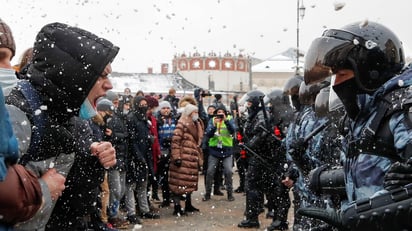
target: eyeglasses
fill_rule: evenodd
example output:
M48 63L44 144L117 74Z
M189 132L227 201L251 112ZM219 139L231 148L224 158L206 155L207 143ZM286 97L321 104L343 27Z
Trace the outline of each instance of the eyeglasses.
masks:
M145 104L139 104L139 107L147 107L149 105Z

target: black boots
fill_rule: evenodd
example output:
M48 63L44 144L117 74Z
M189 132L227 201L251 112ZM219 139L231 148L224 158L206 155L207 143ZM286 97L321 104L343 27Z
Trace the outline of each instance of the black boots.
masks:
M244 193L245 192L243 188L244 187L240 187L240 185L238 188L233 191L236 193Z
M191 194L188 194L186 198L185 206L185 210L186 214L188 212L199 212L200 210L196 208L192 205L191 198Z
M234 201L235 199L233 196L233 192L227 192L227 197L228 201Z
M180 205L176 205L175 203L173 215L179 216L186 215L185 211L182 209Z
M268 231L281 230L288 230L288 223L289 222L285 221L276 220L272 222L270 226L268 226L266 230Z
M260 223L259 223L258 219L246 219L248 220L243 220L242 222L238 224L238 227L243 228L258 228L260 227Z
M218 196L222 196L225 194L223 192L218 189L214 189L213 195Z

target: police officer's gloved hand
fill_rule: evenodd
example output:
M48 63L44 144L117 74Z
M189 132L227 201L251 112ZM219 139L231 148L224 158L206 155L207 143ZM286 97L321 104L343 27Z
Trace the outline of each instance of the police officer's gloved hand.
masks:
M305 143L303 138L293 139L290 145L290 149L289 150L291 156L292 154L292 158L296 158L301 155L303 155L307 147L307 143L306 142Z
M406 163L396 162L391 165L388 171L385 175L384 180L384 187L386 190L390 190L403 186L407 184L412 183L412 161L410 158Z
M182 163L182 160L181 159L177 159L174 161L174 165L178 167L181 167Z
M306 216L312 218L318 219L323 221L339 229L340 230L346 230L342 222L342 218L341 213L340 211L332 210L329 209L327 210L323 208L311 207L307 207L305 208L299 208L297 211L298 214L302 216Z

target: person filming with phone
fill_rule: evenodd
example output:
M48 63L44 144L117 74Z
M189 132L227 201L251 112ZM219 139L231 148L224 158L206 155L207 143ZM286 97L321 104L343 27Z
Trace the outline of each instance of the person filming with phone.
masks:
M210 120L206 129L205 134L209 138L208 147L209 154L208 159L208 167L206 177L206 192L203 201L207 201L211 199L212 184L217 166L220 160L223 164L225 180L225 187L227 191L227 198L230 202L234 200L233 193L232 175L233 157L233 136L235 132L235 125L233 119L230 115L227 115L226 109L222 107L218 107L215 111L213 118Z

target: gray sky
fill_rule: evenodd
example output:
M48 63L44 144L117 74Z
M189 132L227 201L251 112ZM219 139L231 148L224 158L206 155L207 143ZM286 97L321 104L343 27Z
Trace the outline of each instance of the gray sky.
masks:
M213 51L219 54L228 52L237 54L241 51L245 54L252 54L255 58L266 59L291 47L296 47L296 0L3 0L1 18L11 26L17 43L16 57L12 63L16 63L25 49L33 45L35 36L43 25L57 21L80 27L108 39L121 48L113 64L114 71L127 72L146 72L148 67L153 67L155 72L160 72L160 63L170 63L175 54L200 52L201 54ZM314 38L320 36L326 28L338 28L355 21L362 21L366 19L384 24L395 32L404 44L406 56L412 57L412 30L408 19L412 8L412 0L344 0L340 1L326 0L302 0L306 10L305 17L300 22L300 48L306 51ZM336 11L334 6L345 4L341 10Z

